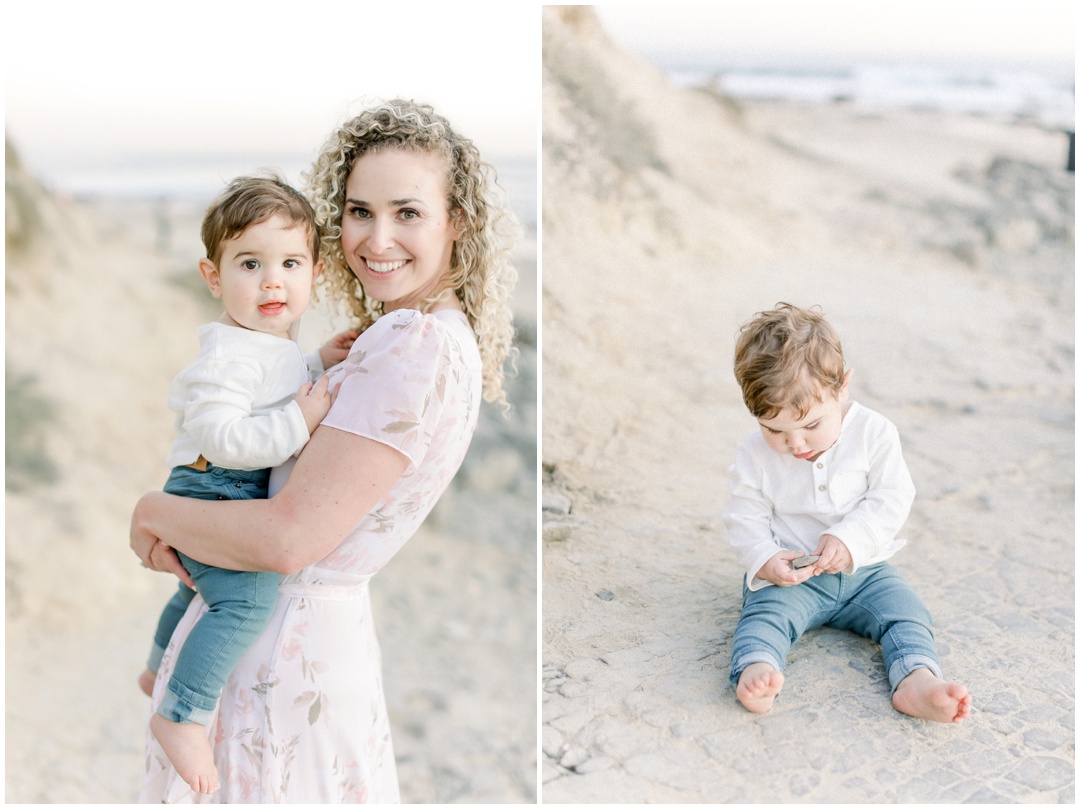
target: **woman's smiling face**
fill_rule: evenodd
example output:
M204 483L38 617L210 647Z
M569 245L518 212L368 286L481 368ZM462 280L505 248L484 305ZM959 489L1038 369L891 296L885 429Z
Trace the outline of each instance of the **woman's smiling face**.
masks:
M347 180L342 225L342 246L347 263L369 296L384 303L384 312L402 308L419 308L423 300L436 296L445 286L450 270L453 244L460 236L459 226L447 208L447 181L444 161L438 154L392 149L362 156L356 160Z

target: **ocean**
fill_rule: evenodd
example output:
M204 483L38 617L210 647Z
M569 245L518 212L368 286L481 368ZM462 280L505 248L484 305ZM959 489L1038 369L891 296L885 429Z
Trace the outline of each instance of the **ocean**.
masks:
M47 166L28 166L52 192L78 197L139 200L180 200L207 203L234 177L267 169L275 170L292 184L302 187L302 173L310 167L311 156L307 154L142 154L119 153L94 157L84 155L52 156ZM512 210L525 228L536 229L537 162L534 156L492 159L499 183L505 191Z
M1000 115L1032 120L1048 127L1073 130L1075 120L1074 76L1071 66L1054 69L913 63L897 64L865 62L841 67L815 68L721 67L705 64L664 67L671 81L682 86L711 86L737 99L758 100L782 100L819 103L846 102L869 106L929 109L985 115Z

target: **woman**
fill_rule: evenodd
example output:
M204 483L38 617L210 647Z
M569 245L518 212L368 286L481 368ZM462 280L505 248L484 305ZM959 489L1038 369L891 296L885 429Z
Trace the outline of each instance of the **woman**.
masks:
M504 404L502 364L512 352L509 295L515 275L507 262L509 216L490 197L492 181L474 146L428 107L398 100L366 111L334 132L314 165L308 188L323 235L325 291L350 307L361 333L346 360L328 373L337 400L291 470L275 469L269 501L207 502L152 493L140 499L132 519L131 546L145 565L189 581L172 548L212 565L239 570L271 570L283 574L276 611L264 633L239 664L223 690L216 716L207 724L222 788L209 797L189 791L150 736L142 801L287 802L396 802L400 796L381 683L380 654L371 621L367 582L415 532L460 466L475 426L480 396ZM155 706L173 665L173 653L206 606L196 597L176 632L157 675Z

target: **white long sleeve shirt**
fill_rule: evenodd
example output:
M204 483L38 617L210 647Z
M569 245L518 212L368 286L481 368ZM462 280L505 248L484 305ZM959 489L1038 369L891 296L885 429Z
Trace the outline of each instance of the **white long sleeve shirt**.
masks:
M240 470L252 470L276 466L295 454L306 444L309 434L302 412L294 400L298 388L309 379L308 365L296 341L213 321L199 328L200 356L173 380L168 397L168 406L176 412L177 436L167 457L170 467L194 463L200 454L213 465Z
M846 573L891 557L905 542L896 538L908 515L916 491L902 455L898 431L891 422L879 414L852 401L843 418L838 442L814 461L801 460L769 448L758 429L738 446L730 480L731 502L724 515L729 541L746 573L747 586L754 591L770 584L754 576L778 550L815 551L822 534L831 534L844 542L854 560Z

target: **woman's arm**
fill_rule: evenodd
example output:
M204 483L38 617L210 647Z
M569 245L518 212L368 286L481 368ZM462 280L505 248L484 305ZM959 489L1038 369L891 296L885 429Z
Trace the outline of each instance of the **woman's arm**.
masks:
M132 520L130 546L149 568L176 573L177 558L158 540L206 564L234 570L261 570L291 574L321 559L337 547L345 536L386 494L409 466L408 458L387 445L325 425L316 429L280 492L269 500L229 501L206 501L158 493L146 494L136 506Z

